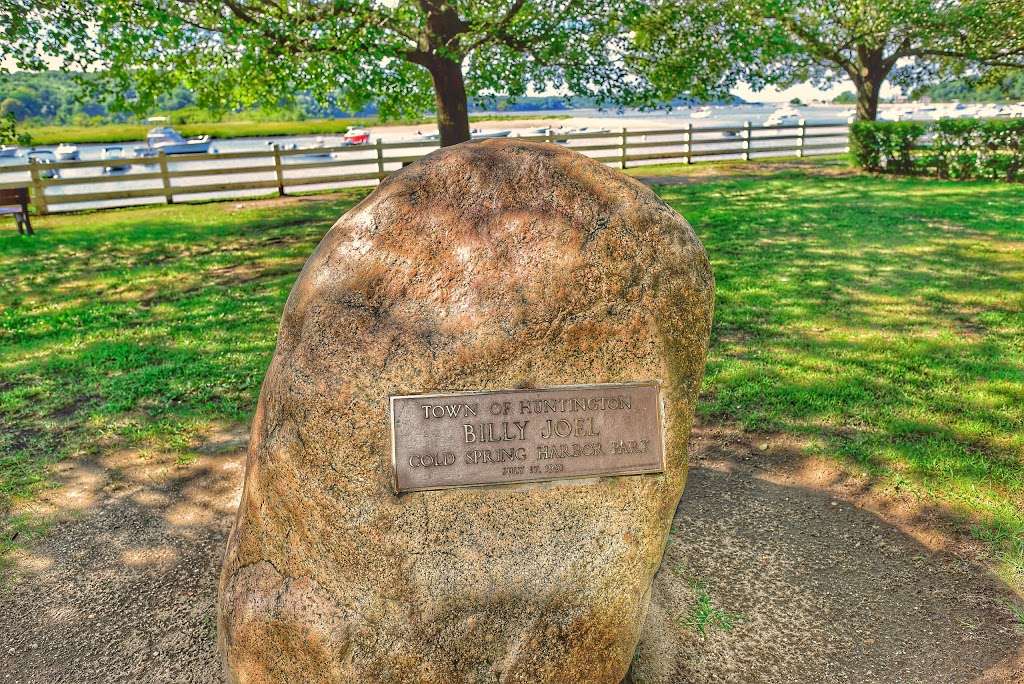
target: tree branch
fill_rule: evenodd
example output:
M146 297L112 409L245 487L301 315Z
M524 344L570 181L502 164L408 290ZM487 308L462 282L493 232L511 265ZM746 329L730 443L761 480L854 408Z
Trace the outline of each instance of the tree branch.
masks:
M493 40L502 41L502 38L506 36L506 30L509 24L515 16L522 8L525 4L525 0L514 0L501 18L493 26L490 31L484 30L482 36L477 40L472 43L464 50L467 55L474 50Z
M815 57L827 59L848 71L854 64L844 56L841 52L817 39L812 33L791 17L787 15L783 15L776 18L789 28L792 32L806 44L810 52L815 53Z
M971 62L979 62L988 66L1012 68L1024 68L1024 49L988 55L973 55L963 51L926 48L919 48L908 52L903 56L914 57L942 57L963 60ZM1013 61L1014 56L1017 60Z

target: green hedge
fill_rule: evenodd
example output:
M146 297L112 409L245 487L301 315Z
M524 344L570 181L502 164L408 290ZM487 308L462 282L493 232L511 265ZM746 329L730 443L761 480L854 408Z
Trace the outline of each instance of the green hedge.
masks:
M994 120L951 119L932 122L855 122L851 128L850 150L856 164L867 170L900 173L928 174L951 179L979 178L1013 181L1024 178L1024 119Z
M916 166L912 152L917 141L926 131L925 125L917 122L892 122L858 121L851 126L850 150L856 163L864 169L875 171L912 172Z

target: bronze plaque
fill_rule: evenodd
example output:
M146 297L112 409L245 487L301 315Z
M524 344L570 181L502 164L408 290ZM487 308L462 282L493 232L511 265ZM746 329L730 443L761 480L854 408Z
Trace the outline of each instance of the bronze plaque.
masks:
M392 451L397 492L571 478L655 473L663 471L662 411L659 386L655 381L623 384L572 385L534 389L432 394L391 397Z

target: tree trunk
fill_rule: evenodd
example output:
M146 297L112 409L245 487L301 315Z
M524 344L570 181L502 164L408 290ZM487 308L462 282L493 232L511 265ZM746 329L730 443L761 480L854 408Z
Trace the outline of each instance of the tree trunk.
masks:
M440 138L441 147L453 145L470 140L470 134L466 93L461 64L443 57L436 57L428 67L433 81L436 103L436 114Z
M880 94L880 90L892 67L892 62L885 59L881 50L870 50L862 46L857 47L858 58L855 67L849 73L857 91L857 120L873 120L877 118Z
M875 120L877 117L879 101L879 92L882 84L881 81L877 82L873 82L868 78L864 78L855 83L857 90L857 106L856 115L858 120Z

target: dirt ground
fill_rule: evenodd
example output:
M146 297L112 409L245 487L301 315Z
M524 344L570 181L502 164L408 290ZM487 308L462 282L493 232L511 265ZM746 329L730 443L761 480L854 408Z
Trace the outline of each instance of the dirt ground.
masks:
M655 582L649 626L639 648L645 666L634 671L635 682L1024 682L1024 634L1005 605L1013 596L982 564L984 550L954 535L942 512L904 495L879 491L869 481L845 475L834 464L804 458L778 437L742 435L722 428L702 427L694 435L690 477L675 520L663 567ZM211 436L199 460L185 467L120 451L91 462L64 462L59 475L65 485L48 493L38 505L62 517L45 537L19 553L0 593L0 683L221 682L215 646L214 600L221 555L240 490L246 432L236 427ZM712 619L700 629L692 618L702 599L729 622Z

